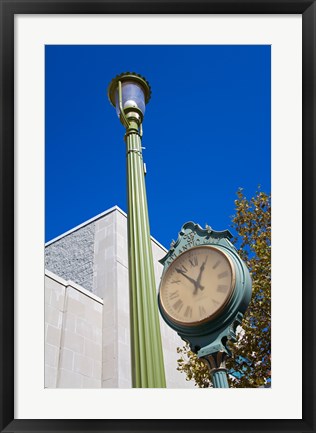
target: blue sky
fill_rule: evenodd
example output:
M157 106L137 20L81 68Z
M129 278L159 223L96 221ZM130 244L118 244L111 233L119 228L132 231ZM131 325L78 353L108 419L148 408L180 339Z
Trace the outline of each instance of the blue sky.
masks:
M147 106L143 127L144 161L147 167L146 181L151 234L167 248L185 222L193 221L205 227L206 223L216 230L230 229L237 189L242 186L247 197L254 195L258 185L266 192L271 191L271 69L270 46L171 46L147 45L101 46L45 46L45 237L48 241L115 205L127 212L124 129L107 97L107 87L112 78L121 72L134 71L146 77L152 88L152 97Z

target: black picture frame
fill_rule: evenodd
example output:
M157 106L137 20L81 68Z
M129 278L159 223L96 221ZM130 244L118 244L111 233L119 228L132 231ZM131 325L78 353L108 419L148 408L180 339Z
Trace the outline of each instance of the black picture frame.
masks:
M1 92L1 123L0 162L1 166L0 251L0 288L1 354L0 426L2 432L117 432L169 432L173 431L216 432L315 432L315 416L316 412L315 397L315 305L315 283L314 260L315 239L314 220L315 196L315 137L316 125L315 120L316 82L316 8L315 1L296 0L214 0L171 0L167 1L153 0L142 1L126 0L83 0L53 1L47 0L23 1L0 0ZM302 35L303 45L303 167L303 310L302 397L303 415L302 420L269 419L209 420L159 420L74 420L14 419L14 166L14 14L105 14L136 14L302 14L303 31ZM296 348L293 342L293 348L284 348L284 356L290 362L290 352ZM291 332L290 324L284 324L285 332ZM296 366L292 365L295 373Z

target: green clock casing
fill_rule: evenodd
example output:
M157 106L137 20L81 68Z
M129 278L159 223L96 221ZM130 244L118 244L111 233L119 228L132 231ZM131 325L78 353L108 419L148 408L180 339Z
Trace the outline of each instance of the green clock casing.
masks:
M251 280L249 272L245 264L239 256L236 249L229 240L232 236L228 230L220 232L214 231L208 225L205 230L191 221L183 225L176 242L173 242L171 248L167 254L160 262L164 265L164 269L159 289L158 303L161 314L166 323L176 331L182 338L188 342L195 353L211 344L217 346L222 350L227 351L226 343L228 339L236 340L235 330L240 323L251 298Z

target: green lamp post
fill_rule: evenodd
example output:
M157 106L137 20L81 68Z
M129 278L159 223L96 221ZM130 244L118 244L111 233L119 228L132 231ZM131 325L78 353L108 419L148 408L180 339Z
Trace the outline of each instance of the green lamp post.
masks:
M145 181L144 177L145 173L142 152L142 123L146 106L151 96L151 88L146 79L138 74L126 72L116 76L111 82L108 88L108 96L111 103L116 109L119 119L126 129L125 137L127 161L128 217L128 248L131 330L132 384L134 388L166 388L158 309L156 299L156 289L149 224Z

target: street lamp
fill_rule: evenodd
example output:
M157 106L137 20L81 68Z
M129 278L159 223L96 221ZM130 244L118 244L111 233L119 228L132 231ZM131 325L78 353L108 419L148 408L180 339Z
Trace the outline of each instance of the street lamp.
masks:
M128 233L129 284L130 296L132 381L132 385L136 388L166 388L160 329L151 241L150 234L146 192L144 175L145 175L143 159L141 138L142 134L142 123L146 107L151 95L151 88L146 79L138 74L126 72L116 76L111 82L108 88L108 96L111 103L116 109L117 114L126 129L125 137L127 161Z
M110 101L115 108L118 116L125 127L129 128L129 120L135 116L140 126L144 116L146 105L149 101L151 96L151 89L149 84L145 78L135 73L124 73L114 78L111 82L108 91Z

